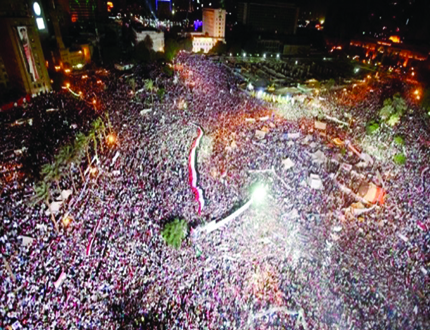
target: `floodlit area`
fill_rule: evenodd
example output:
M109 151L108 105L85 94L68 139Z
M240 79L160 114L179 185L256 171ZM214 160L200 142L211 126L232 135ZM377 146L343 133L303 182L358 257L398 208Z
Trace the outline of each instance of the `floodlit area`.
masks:
M127 73L88 74L86 79L71 77L61 92L41 95L17 112L2 115L5 128L1 178L3 227L0 238L3 256L1 291L3 323L31 329L197 329L429 329L429 152L428 115L419 108L414 97L416 89L387 76L334 86L297 90L274 96L274 91L252 91L233 70L216 59L180 52L170 66L139 64Z

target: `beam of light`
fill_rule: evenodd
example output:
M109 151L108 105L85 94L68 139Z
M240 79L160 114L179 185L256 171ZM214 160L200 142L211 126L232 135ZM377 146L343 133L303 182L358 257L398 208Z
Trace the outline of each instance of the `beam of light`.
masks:
M267 191L267 187L263 185L257 185L253 190L252 194L251 201L257 205L261 205L266 199L268 194Z

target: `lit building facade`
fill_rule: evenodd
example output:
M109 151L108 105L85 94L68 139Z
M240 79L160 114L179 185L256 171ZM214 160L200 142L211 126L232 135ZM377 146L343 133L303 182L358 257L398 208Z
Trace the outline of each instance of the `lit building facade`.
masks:
M223 38L217 38L201 36L196 36L194 37L193 38L193 52L199 52L203 51L204 53L208 53L216 44L218 41L225 42Z
M148 35L151 39L153 44L152 49L156 52L164 52L164 45L165 47L164 38L164 32L159 31L155 31L140 29L137 27L133 27L133 33L135 38L135 42L136 46L139 42L143 42Z
M0 88L6 88L8 84L8 80L9 81L5 66L1 57L0 58Z
M202 20L203 24L202 31L204 35L215 38L224 38L225 36L226 14L226 10L209 8L203 8L203 18Z
M400 64L407 68L409 61L427 61L429 57L429 48L425 47L420 47L386 41L383 41L371 38L358 38L351 40L350 47L356 47L361 48L366 50L366 55L365 53L366 60L371 59L375 59L379 53L389 57L398 58Z
M43 30L46 28L42 13L42 10L38 2L30 2L23 0L7 0L1 2L0 7L0 40L0 54L3 64L1 69L8 79L3 81L7 88L11 82L24 93L34 95L51 90L50 79L47 70L39 34L39 30Z
M215 46L217 42L225 42L226 11L222 9L204 8L203 10L202 29L202 33L192 34L193 52L202 52L207 53Z
M171 16L172 8L172 4L170 0L156 0L156 8L157 16L160 18L170 17Z

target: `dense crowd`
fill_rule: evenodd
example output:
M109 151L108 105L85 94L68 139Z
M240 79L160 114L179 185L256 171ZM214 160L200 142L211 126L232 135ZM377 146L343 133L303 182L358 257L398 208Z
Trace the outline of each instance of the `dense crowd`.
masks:
M18 177L3 181L1 216L3 220L0 241L2 252L0 311L1 327L11 326L15 329L348 329L426 329L430 328L429 289L429 195L428 147L421 143L429 136L419 116L408 115L397 129L406 137L408 163L401 168L387 159L364 163L356 155L335 146L330 138L348 139L358 147L363 124L381 102L378 90L353 107L340 105L347 95L340 93L325 96L324 107L331 117L344 121L353 118L350 128L329 121L325 132L315 130L312 117L293 121L285 118L285 112L296 113L311 105L299 101L279 111L237 88L237 79L226 66L196 55L180 54L175 60L175 77L171 78L154 69L151 74L156 86L165 88L164 98L150 96L138 67L134 73L136 87L115 76L106 81L106 89L97 95L100 103L109 113L118 141L114 148L99 152L96 177L88 173L79 191L73 192L71 199L56 216L59 222L65 213L74 220L57 236L44 205L29 207L27 203L33 183ZM207 234L189 235L179 250L167 247L160 234L165 223L175 218L186 219L192 229L207 222L221 220L249 200L252 186L258 181L269 188L266 204L254 206L220 230ZM355 198L339 189L339 182L353 189L361 182L372 182L389 192L385 203L357 216L350 210ZM201 215L197 214L197 204L188 183L188 154L197 129L191 123L199 124L205 132L198 153L199 186L203 189L206 203ZM87 106L65 94L52 93L37 99L30 105L44 111L54 103L58 106ZM314 189L308 184L311 173L321 179L322 189ZM89 122L76 117L76 130L83 129ZM62 181L61 189L71 189L70 182ZM23 236L34 239L24 245ZM346 163L352 166L348 172L344 170ZM287 158L293 166L284 166Z

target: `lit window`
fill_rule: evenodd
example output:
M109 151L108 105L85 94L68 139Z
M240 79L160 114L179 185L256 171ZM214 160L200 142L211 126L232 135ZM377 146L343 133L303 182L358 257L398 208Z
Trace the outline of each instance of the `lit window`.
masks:
M45 28L45 26L43 18L39 17L41 18L36 18L36 20L37 26L39 30L44 30Z

